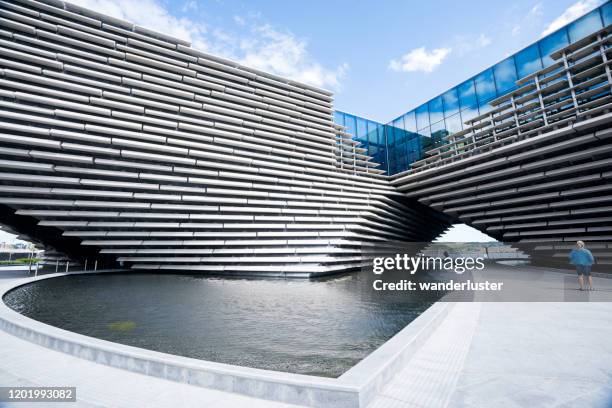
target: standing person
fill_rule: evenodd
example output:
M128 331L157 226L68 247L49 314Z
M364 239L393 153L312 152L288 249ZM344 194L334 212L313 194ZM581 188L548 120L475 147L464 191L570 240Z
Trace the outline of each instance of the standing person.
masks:
M588 277L589 290L593 290L591 271L591 267L595 260L590 250L586 249L583 241L577 241L576 248L571 251L569 255L570 260L571 264L575 265L577 270L578 278L580 289L582 292L584 285L584 277Z

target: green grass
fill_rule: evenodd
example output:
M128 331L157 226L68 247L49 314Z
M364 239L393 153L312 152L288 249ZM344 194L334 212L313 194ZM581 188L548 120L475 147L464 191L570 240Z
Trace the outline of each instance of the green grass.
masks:
M11 261L7 260L0 261L0 265L16 265L14 264L22 265L26 265L30 263L35 264L38 262L42 261L42 258L30 258L32 259L26 258L18 258L20 259L10 260Z

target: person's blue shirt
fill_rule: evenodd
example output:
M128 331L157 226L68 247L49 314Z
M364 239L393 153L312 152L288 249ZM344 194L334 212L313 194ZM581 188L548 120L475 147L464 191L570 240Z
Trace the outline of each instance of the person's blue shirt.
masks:
M574 249L570 252L569 256L571 264L576 265L592 265L595 261L595 260L592 254L589 250L585 248L579 249Z

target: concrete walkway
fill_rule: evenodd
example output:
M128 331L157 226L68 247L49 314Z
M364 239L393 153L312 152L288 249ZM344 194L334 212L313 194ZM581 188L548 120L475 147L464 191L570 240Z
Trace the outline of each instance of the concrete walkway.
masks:
M429 340L415 355L408 366L382 390L372 404L370 408L503 407L573 407L612 408L612 302L478 302L474 303L457 303ZM590 296L589 292L577 292L576 276L546 271L538 268L538 282L529 284L570 292L563 298L570 299L579 295ZM594 284L599 293L595 297L612 292L612 279L595 279ZM511 270L517 282L529 271L523 268Z
M293 407L297 406L272 402L220 391L212 390L165 380L135 373L95 363L41 347L0 331L0 348L2 356L0 364L0 386L73 386L77 388L77 403L36 403L31 406L40 407L48 406L53 408L66 407L157 407L161 408L174 407L207 407L216 408L227 407L270 408ZM20 408L28 405L23 403L6 404L1 406Z
M478 302L454 304L449 314L427 342L416 353L406 368L392 379L369 407L375 408L416 407L430 408L446 407L612 407L612 302L555 302L543 303ZM77 386L78 404L35 404L52 407L197 407L290 407L288 405L177 383L105 366L41 347L0 331L0 385L41 386ZM566 291L573 276L539 270L538 284ZM601 292L612 291L612 279L595 279L595 285ZM0 270L0 282L23 278L26 274L12 275ZM513 268L514 278L520 280L525 270ZM25 405L17 403L9 406L20 407Z

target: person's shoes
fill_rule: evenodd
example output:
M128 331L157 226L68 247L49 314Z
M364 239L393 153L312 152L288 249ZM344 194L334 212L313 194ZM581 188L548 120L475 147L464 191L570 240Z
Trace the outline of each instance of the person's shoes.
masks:
M582 286L581 288L579 288L580 291L584 291L583 290Z

